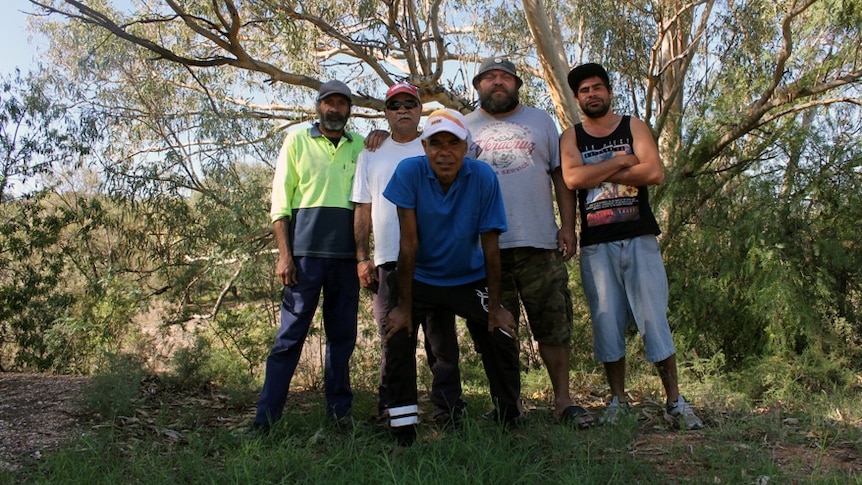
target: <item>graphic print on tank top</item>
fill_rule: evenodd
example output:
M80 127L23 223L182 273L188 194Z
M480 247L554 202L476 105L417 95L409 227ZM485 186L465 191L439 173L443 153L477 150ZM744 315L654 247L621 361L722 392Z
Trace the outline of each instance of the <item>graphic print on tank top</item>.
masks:
M498 175L507 175L525 170L533 165L532 155L535 148L531 131L528 126L506 122L494 122L485 126L472 135L474 142L471 148L471 156L484 161L492 166Z
M640 219L638 192L638 187L608 182L604 182L599 186L587 190L585 207L587 225L591 227L614 223L633 221ZM589 147L581 152L585 164L599 163L612 157L633 154L629 138L628 139L608 140L604 146L597 148Z

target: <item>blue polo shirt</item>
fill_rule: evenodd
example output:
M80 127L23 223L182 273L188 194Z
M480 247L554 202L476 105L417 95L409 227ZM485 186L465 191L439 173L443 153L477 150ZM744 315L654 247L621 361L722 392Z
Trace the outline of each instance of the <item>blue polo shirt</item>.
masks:
M398 207L416 210L418 241L414 279L424 283L439 286L454 286L474 282L486 276L480 234L494 230L505 232L507 228L504 204L497 177L494 171L489 165L471 158L466 158L448 192L444 193L430 165L428 157L424 155L405 159L397 167L383 194L390 201Z

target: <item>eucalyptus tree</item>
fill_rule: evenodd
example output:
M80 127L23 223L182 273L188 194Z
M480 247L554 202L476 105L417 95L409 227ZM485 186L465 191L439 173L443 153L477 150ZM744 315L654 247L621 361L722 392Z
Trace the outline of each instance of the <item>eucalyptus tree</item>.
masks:
M582 31L588 57L606 62L616 74L617 99L650 125L660 143L664 160L669 169L670 181L658 195L665 198L666 220L670 236L697 216L697 212L707 199L761 160L760 155L782 136L781 121L821 106L840 104L861 105L859 83L862 72L862 51L858 47L862 38L862 3L857 0L754 1L738 3L697 0L689 2L602 0L578 3L572 20Z
M419 86L424 100L465 111L475 107L470 82L474 62L489 54L508 55L518 61L526 82L524 100L555 110L562 126L578 120L565 80L569 66L591 60L606 64L612 72L618 108L643 118L651 126L668 170L667 182L655 191L670 265L686 266L685 259L704 249L704 235L719 227L724 241L740 259L755 249L740 240L739 226L754 232L775 213L789 223L824 180L811 171L831 172L847 164L848 151L825 158L826 164L811 164L809 146L833 150L829 134L836 139L859 130L862 0L524 0L524 3L456 0L279 0L135 1L128 9L106 0L29 0L51 45L45 70L63 81L70 99L85 101L110 139L101 153L110 193L121 195L142 210L147 228L159 228L141 236L185 290L214 268L211 261L246 260L266 243L265 183L260 173L247 179L234 168L240 161L264 172L270 168L282 131L313 118L312 95L322 82L334 77L351 82L356 118L374 126L386 85L405 79ZM710 312L691 306L675 316L692 328ZM741 274L717 257L703 274ZM757 301L746 300L736 313L722 317L747 321ZM219 235L197 223L211 214L220 213ZM750 326L762 342L770 329L760 320ZM755 197L763 203L747 213L734 212ZM847 113L844 122L831 122L832 111ZM859 306L851 290L843 305ZM676 298L694 287L676 285ZM857 286L856 274L848 274L850 290ZM854 244L845 245L845 256L859 250ZM799 185L800 176L821 182ZM802 260L792 259L794 271L801 271ZM781 200L765 197L771 187ZM236 269L227 272L223 292Z
M54 198L53 189L58 182L56 174L76 168L98 136L86 118L71 116L70 106L55 98L45 80L17 72L0 78L0 303L0 369L28 369L43 370L57 367L57 347L48 335L55 321L64 317L76 298L64 276L69 263L69 247L63 242L64 235L73 227L79 236L86 234L87 228L77 224L76 214Z
M190 74L176 89L198 89L215 101L242 101L249 115L294 120L309 119L310 107L299 102L330 76L352 80L357 90L354 105L380 111L382 87L404 79L419 85L424 100L467 111L473 107L468 64L491 52L512 55L525 62L525 71L544 81L563 125L575 120L563 80L568 66L588 59L606 62L616 74L617 92L623 103L652 126L675 178L721 170L726 181L747 164L726 170L749 135L755 136L778 119L820 105L860 102L850 86L860 80L860 0L820 0L730 3L702 0L672 2L665 0L566 2L527 0L521 5L503 2L407 1L344 1L280 2L269 0L190 2L171 0L143 2L132 12L118 12L109 2L53 1L30 0L34 8L83 25L91 41L114 46L119 39L139 48L137 54L163 61L146 63L157 79L177 76L177 68ZM290 108L283 112L271 104L259 105L223 92L224 80L242 78L245 92L285 102ZM68 33L64 24L62 36L91 50L92 57L105 55L98 46ZM76 49L57 44L55 51L77 63ZM669 218L674 228L686 220L687 213ZM308 87L303 93L277 88Z
M758 355L801 354L814 349L833 358L837 349L858 357L858 345L838 345L862 326L858 317L860 274L842 269L840 281L829 275L859 258L859 247L840 228L850 222L827 218L837 226L828 228L823 219L841 204L829 195L839 186L854 195L859 185L858 154L843 145L860 133L860 99L862 3L857 1L695 2L623 2L602 0L577 5L569 25L582 31L586 58L604 61L617 74L614 80L618 103L650 124L660 145L669 176L655 193L664 218L664 239L675 304L671 314L680 325L679 334L706 355L720 351L734 366ZM816 241L824 233L840 237L835 242ZM851 221L858 217L854 210L847 211Z
M564 79L568 66L588 59L606 62L617 75L617 90L622 102L652 126L675 178L723 170L717 185L739 173L745 164L724 171L748 135L755 135L777 119L818 105L859 101L845 87L859 80L859 0L821 0L731 3L702 0L671 2L665 0L568 2L526 0L522 6L503 2L330 1L302 2L249 1L181 2L174 0L141 3L133 12L120 13L105 2L30 0L34 7L82 23L93 41L122 39L140 48L145 56L160 60L157 74L168 75L174 66L188 71L187 85L224 100L240 101L219 90L226 78L237 79L237 71L247 71L243 87L252 95L277 99L292 107L285 112L271 105L244 104L257 116L296 120L314 115L300 101L329 77L350 78L357 90L354 105L380 111L382 87L404 79L418 85L425 100L462 110L474 107L469 84L471 62L490 52L513 55L545 86L563 124L577 120ZM686 220L688 211L668 216L672 231ZM308 88L303 98L294 91L277 89L292 86Z
M173 298L179 309L178 320L193 316L213 326L226 343L236 341L238 333L228 328L235 313L219 314L232 292L277 294L272 287L270 254L265 250L270 238L266 207L268 179L283 131L315 117L311 96L324 80L334 77L349 79L356 93L354 119L378 119L386 85L406 79L420 86L424 100L468 110L472 107L470 77L462 66L483 56L468 42L473 14L465 10L459 24L449 25L454 17L443 2L373 2L294 5L286 2L142 2L123 12L110 2L70 2L30 2L38 12L56 15L34 18L34 23L50 40L42 70L56 82L66 98L82 104L96 118L106 139L95 155L106 192L127 209L129 226L124 235L150 258L127 259L125 271L139 275L144 292ZM262 319L272 308L257 312Z
M858 146L862 123L859 80L862 73L862 1L721 2L701 0L687 2L598 0L590 2L561 2L555 7L525 1L527 22L531 25L538 57L550 57L561 44L572 64L588 61L603 62L613 71L617 108L643 118L652 128L668 170L667 181L654 192L663 217L664 239L675 303L670 312L686 345L706 355L720 355L733 367L758 356L805 355L805 362L859 362L860 300L859 246L848 231L859 219L854 200L860 181ZM542 58L550 90L556 89L559 68ZM558 19L543 17L549 10L558 14Z
M862 157L857 148L862 141L860 113L846 105L820 109L818 124L803 125L804 119L787 118L780 128L788 135L762 154L758 168L748 170L708 200L698 212L697 224L678 234L678 242L667 255L676 319L693 323L680 326L677 332L705 356L720 352L730 365L737 368L759 356L802 356L799 362L811 367L830 366L834 370L859 368L862 356L859 337L862 326L860 299L862 292L862 252L859 247L856 227L862 218ZM825 389L846 377L839 372L808 372L798 369L792 370L809 389Z

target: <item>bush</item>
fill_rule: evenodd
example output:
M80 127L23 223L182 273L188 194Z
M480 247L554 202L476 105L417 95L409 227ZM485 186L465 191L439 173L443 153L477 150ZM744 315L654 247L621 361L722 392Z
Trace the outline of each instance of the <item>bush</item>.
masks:
M102 366L95 372L90 383L84 390L81 404L83 408L99 415L105 420L110 422L120 416L132 416L134 411L142 380L145 378L144 363L139 357L133 355L120 353L107 355Z

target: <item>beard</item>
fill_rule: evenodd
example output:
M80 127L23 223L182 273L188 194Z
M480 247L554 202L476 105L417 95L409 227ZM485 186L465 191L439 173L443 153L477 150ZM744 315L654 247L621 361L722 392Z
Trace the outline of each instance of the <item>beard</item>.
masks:
M325 130L337 132L343 131L347 122L347 117L337 113L331 112L326 114L319 113L320 124Z
M604 102L597 106L582 106L581 110L586 117L594 119L599 118L607 114L610 108L610 102Z
M519 103L519 96L517 91L511 92L505 92L506 96L501 99L495 99L496 90L492 90L484 95L480 95L481 108L491 114L507 113L515 109Z

